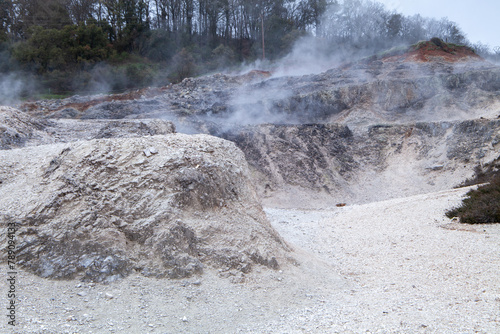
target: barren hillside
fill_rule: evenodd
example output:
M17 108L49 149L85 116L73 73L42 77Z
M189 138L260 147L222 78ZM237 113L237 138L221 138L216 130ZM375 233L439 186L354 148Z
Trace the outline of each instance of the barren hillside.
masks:
M312 207L330 206L338 202L361 203L447 189L472 176L475 168L496 158L500 136L500 68L483 60L467 48L434 40L403 49L397 49L350 64L344 64L320 74L291 77L272 76L269 72L253 71L244 75L232 76L221 74L186 80L177 85L111 96L81 97L23 104L22 110L41 119L53 141L69 141L77 139L99 138L96 124L107 124L108 119L158 119L172 121L179 132L212 134L233 141L242 149L251 168L260 195L268 205ZM116 120L110 128L118 126ZM129 129L129 133L140 131Z
M260 70L238 75L220 74L186 79L179 84L116 95L76 96L61 100L33 101L14 108L0 107L0 217L2 229L16 223L17 267L19 274L19 323L27 333L86 332L294 332L419 332L423 333L494 332L500 328L498 314L500 281L495 270L498 265L499 230L495 224L473 228L448 220L443 212L459 203L466 189L450 190L500 155L500 68L477 57L472 51L434 39L406 49L397 49L313 75L285 76ZM8 235L1 236L2 246L7 247ZM7 252L0 259L6 264Z

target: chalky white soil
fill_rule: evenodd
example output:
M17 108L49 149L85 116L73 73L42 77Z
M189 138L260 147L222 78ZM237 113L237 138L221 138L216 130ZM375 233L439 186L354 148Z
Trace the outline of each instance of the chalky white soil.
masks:
M152 279L136 275L108 285L83 283L75 281L51 281L20 271L16 285L18 300L15 329L8 326L6 316L0 323L0 332L5 333L377 333L500 333L500 225L467 226L452 222L444 216L445 210L458 204L468 189L459 189L367 204L313 211L303 210L265 209L273 225L294 249L295 265L287 264L278 271L261 268L243 276L239 273L206 270L203 276L182 280ZM7 286L3 278L0 287L5 313ZM2 268L4 278L7 268Z

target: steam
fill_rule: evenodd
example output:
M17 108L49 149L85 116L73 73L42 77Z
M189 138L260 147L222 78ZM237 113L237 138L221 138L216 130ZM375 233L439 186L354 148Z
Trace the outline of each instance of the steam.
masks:
M295 44L291 52L281 60L277 64L274 70L274 77L289 76L299 76L320 73L337 66L344 61L342 55L329 47L325 41L314 36L306 36L298 40Z
M295 123L295 120L288 119L291 117L283 112L276 111L276 106L282 101L291 98L292 94L290 90L283 89L282 82L278 82L270 80L264 85L257 85L243 86L234 93L229 103L232 112L225 120L226 128L236 125L242 126L269 123Z
M230 111L225 118L219 116L216 121L228 129L236 125L250 125L266 123L285 124L295 124L305 120L319 122L317 115L321 116L322 110L313 110L330 107L317 104L313 97L308 101L309 105L302 111L303 115L287 110L287 103L295 103L292 91L287 84L287 80L300 80L301 76L318 75L332 69L337 69L344 65L352 64L363 58L371 57L383 51L397 47L403 50L411 44L437 36L454 43L468 43L458 27L452 22L446 19L439 20L424 18L418 15L407 17L387 10L383 4L368 0L344 0L337 4L333 4L324 14L320 24L314 32L297 40L291 52L283 58L273 62L260 60L242 68L242 72L257 69L272 71L272 77L264 80L259 84L248 84L235 91L227 104ZM374 117L378 117L385 112L387 102L382 101L389 98L404 109L407 96L384 92L385 96L380 96L373 101L380 110L372 110ZM350 82L361 84L374 80L374 76L362 67L356 69L352 67L348 73ZM419 71L426 70L420 67L416 68L408 64L406 75L422 75ZM441 108L446 109L444 105L434 105L434 110ZM432 104L438 103L439 98L434 98ZM332 89L343 89L341 85Z
M35 90L36 83L32 79L21 73L13 72L0 76L0 105L6 105L10 106L19 103L23 97L28 95Z
M355 61L361 58L373 55L376 50L391 44L386 42L377 45L365 43L361 36L369 41L370 37L365 34L370 28L358 27L359 31L353 32L356 42L334 43L330 33L342 29L349 30L349 27L335 26L331 19L336 15L354 15L351 11L356 11L366 21L378 24L376 16L382 16L384 9L383 5L369 1L361 1L360 9L355 7L358 2L350 0L345 0L341 7L333 6L324 14L321 25L316 29L320 34L310 34L302 37L296 41L290 53L283 58L276 61L258 60L251 64L243 65L238 73L231 73L242 75L252 70L269 70L272 74L271 78L263 79L261 83L256 83L244 85L233 93L231 99L226 102L230 111L224 116L219 116L208 119L221 125L225 131L238 126L253 125L266 123L281 124L296 124L308 119L312 120L315 116L299 115L286 110L294 93L287 85L287 78L294 80L303 76L316 75L346 63ZM363 77L364 73L358 72L358 76ZM357 78L358 82L366 78ZM310 101L312 105L315 101Z
M156 71L146 65L142 64L131 63L123 66L117 66L111 65L106 62L101 62L94 65L86 71L82 71L71 81L72 92L76 92L80 95L105 94L114 93L122 93L132 89L138 89L141 87L162 86L167 84L168 70Z
M83 88L81 93L90 92L98 92L102 94L113 92L113 87L115 84L115 82L120 82L123 78L118 77L116 74L112 75L110 67L105 63L100 63L95 65L89 73L87 77L83 78L86 82L76 82L75 86Z
M380 35L389 15L401 19L407 31L418 28L427 29L431 36L418 35L422 37L434 37L434 33L445 28L448 21L427 21L420 17L406 18L387 11L382 4L366 0L344 0L338 5L333 5L328 9L315 32L298 39L288 55L278 61L261 60L241 66L238 74L244 74L253 69L267 70L273 73L271 77L241 85L234 89L229 98L214 99L207 104L221 103L228 108L226 112L208 114L204 117L198 116L201 120L215 123L225 131L241 126L269 123L280 124L296 124L306 121L317 122L322 113L321 108L329 109L323 104L315 102L314 97L309 97L306 105L290 106L302 98L293 95L301 91L300 85L294 85L296 91L292 91L288 83L289 79L295 81L305 76L317 75L368 56L380 51L410 41L399 33L389 37ZM146 78L137 66L119 70L105 63L99 63L74 79L72 88L82 94L103 93L120 93L128 89L132 78ZM0 96L3 104L15 103L30 85L20 75L12 74L0 78ZM373 77L364 68L348 71L349 80L355 84L370 81ZM165 117L177 123L179 131L192 133L196 130L169 113L165 111ZM155 84L163 84L158 77L167 77L167 73L159 73ZM344 88L331 83L329 89L333 91ZM306 85L321 78L305 78ZM290 111L294 108L300 112ZM385 95L378 100L386 99ZM330 102L335 99L330 96Z

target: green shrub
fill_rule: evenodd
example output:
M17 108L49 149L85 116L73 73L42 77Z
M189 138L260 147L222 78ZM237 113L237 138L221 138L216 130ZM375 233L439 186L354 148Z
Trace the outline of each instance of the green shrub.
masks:
M66 26L61 29L44 29L38 26L34 27L30 30L30 37L25 41L19 42L14 45L12 53L13 58L30 70L34 70L40 74L56 70L61 71L72 70L88 63L93 64L107 59L114 53L107 39L106 34L101 27L92 24L90 25L74 25Z
M134 63L128 64L125 68L125 74L128 82L127 87L130 88L142 87L146 86L151 85L155 77L155 71L153 67L143 63Z
M446 216L450 218L458 217L462 223L471 224L477 224L500 223L500 172L497 172L490 182L491 183L478 187L478 190L472 190L467 193L467 198L464 199L461 206L453 209L446 212Z
M67 74L67 72L58 70L48 72L44 73L37 78L39 78L41 87L45 87L50 89L51 93L57 94L61 94L68 93L68 88L72 86L73 77Z

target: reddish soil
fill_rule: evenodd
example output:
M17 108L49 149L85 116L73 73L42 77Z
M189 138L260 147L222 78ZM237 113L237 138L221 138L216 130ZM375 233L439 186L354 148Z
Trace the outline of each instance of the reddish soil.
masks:
M89 100L84 102L76 103L72 103L62 104L59 108L51 110L51 112L61 110L67 108L73 108L81 112L86 110L94 106L105 102L120 101L125 101L137 99L143 97L153 97L161 94L172 86L169 86L146 88L132 91L126 93L109 95ZM40 106L35 102L27 102L22 105L22 109L28 111L36 111L40 109Z
M147 97L151 98L162 94L173 86L171 84L167 86L156 88L157 87L150 88L146 88L125 93L109 95L88 100L84 102L62 104L58 108L49 110L52 112L68 108L73 108L81 112L83 112L94 106L105 102L120 101L126 101L138 99L142 97ZM271 71L253 70L243 75L239 76L243 81L248 82L256 80L260 80L271 76ZM29 112L40 112L40 105L36 102L27 102L22 105L22 109Z
M248 81L259 80L267 78L271 76L271 72L267 71L259 70L251 70L251 71L243 75L242 75L238 77L244 80L244 81Z
M72 107L80 111L84 111L93 106L100 104L104 102L121 101L125 101L138 99L142 97L153 97L159 95L167 89L168 89L168 86L164 87L156 88L146 88L126 93L121 94L117 94L111 95L80 103L74 103L65 105L64 108Z
M474 60L479 60L483 59L470 48L466 46L462 46L446 43L439 41L435 42L431 41L427 41L416 44L410 47L408 51L402 54L390 56L382 59L382 61L400 61L423 62L439 61L452 62L456 62Z

